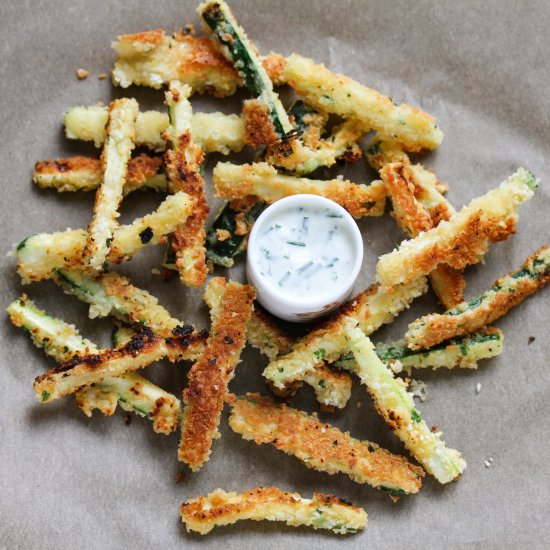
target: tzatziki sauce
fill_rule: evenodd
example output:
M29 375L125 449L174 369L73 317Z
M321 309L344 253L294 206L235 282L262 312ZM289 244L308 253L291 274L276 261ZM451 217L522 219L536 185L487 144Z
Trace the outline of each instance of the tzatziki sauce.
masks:
M256 238L255 270L264 283L285 298L301 301L308 301L320 299L335 287L339 286L349 278L355 262L355 249L353 237L343 214L330 206L290 205L286 209L276 212L265 220Z

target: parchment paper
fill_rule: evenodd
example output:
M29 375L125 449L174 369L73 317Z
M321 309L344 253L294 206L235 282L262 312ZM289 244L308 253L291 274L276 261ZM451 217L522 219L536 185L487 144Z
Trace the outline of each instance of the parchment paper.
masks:
M344 477L315 472L271 447L243 441L221 421L222 438L214 442L212 458L198 474L192 474L175 459L179 435L155 435L149 422L134 416L127 427L119 410L111 419L97 414L90 420L77 410L71 396L46 406L38 404L31 386L35 377L53 365L7 317L2 320L0 495L0 547L9 549L192 548L356 548L547 548L550 477L548 425L550 376L547 365L550 293L547 288L496 323L505 332L505 353L472 371L415 373L428 384L429 400L418 405L425 419L444 431L447 444L462 451L469 465L461 481L442 487L428 475L421 492L394 504L383 494ZM543 182L533 201L521 208L518 234L505 243L492 246L484 264L467 270L467 296L474 295L550 239L550 168L548 158L550 98L548 83L550 3L506 0L446 2L415 1L321 2L288 0L247 2L232 0L234 11L261 51L298 52L436 116L446 136L439 150L422 160L450 184L449 199L458 207L499 184L520 165L533 170ZM109 44L119 34L163 27L171 32L189 22L198 23L194 1L119 1L4 2L0 5L2 118L1 143L3 197L0 239L3 279L0 287L2 308L25 291L42 307L78 325L84 335L107 346L111 322L87 320L87 307L47 282L21 288L13 259L4 256L13 243L34 232L87 226L94 194L63 194L37 189L30 181L34 161L77 154L100 154L91 147L64 139L61 114L69 107L134 94L144 108L161 107L162 92L134 88L123 91L96 77L110 69L115 58ZM348 538L279 524L246 522L215 531L206 538L187 534L180 523L178 507L186 499L220 488L238 491L271 484L309 496L314 491L332 492L367 508L370 526L362 533ZM120 270L159 297L174 315L204 327L207 313L199 292L182 288L175 280L165 285L149 271L161 261L162 246L138 256ZM375 412L363 389L356 383L348 408L320 418L399 453L406 451ZM364 269L356 289L373 282L376 257L404 238L393 219L388 216L361 221L366 244ZM247 349L230 389L267 391L260 376L266 359ZM375 341L401 337L409 321L438 307L430 294L373 337ZM184 385L187 367L163 363L147 368L144 374L179 395ZM153 209L162 197L137 193L125 201L123 221ZM193 98L194 109L239 111L239 97L228 100ZM291 403L309 411L318 409L311 391L305 387ZM369 182L375 175L361 163L346 173L359 182ZM76 79L77 68L90 70L90 78L81 82ZM241 264L229 271L229 276L242 278ZM179 471L185 471L185 480L175 483ZM210 169L221 157L210 158Z

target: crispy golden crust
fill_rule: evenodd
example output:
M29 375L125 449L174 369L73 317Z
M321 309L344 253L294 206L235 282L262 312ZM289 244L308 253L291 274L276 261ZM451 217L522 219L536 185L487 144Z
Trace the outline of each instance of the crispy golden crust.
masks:
M265 103L256 99L250 99L243 102L243 116L245 124L245 134L244 138L245 142L253 148L258 148L263 145L270 145L276 142L278 138L271 120L269 109Z
M401 489L409 493L418 493L424 473L420 467L411 464L403 457L395 455L369 442L356 440L349 435L330 425L321 423L315 415L310 415L283 405L277 405L269 398L256 393L250 393L244 398L239 398L231 405L232 409L229 423L232 429L247 439L253 440L258 444L270 443L283 452L295 456L308 467L331 474L336 473L346 473L350 478L358 483L367 483L375 487L383 486Z
M335 496L314 493L312 499L303 499L299 494L284 492L275 487L261 487L239 494L218 489L206 496L187 501L180 508L182 519L188 529L206 534L216 526L231 524L242 519L284 521L291 525L308 525L316 529L320 528L329 529L342 534L355 532L367 525L367 515L362 509L340 500Z
M211 451L212 441L216 434L227 392L227 386L232 377L246 340L246 324L252 312L255 291L251 286L231 282L226 285L219 312L217 313L203 354L192 367L188 375L188 387L183 391L184 410L181 440L177 459L186 463L196 472L208 459Z
M160 45L165 40L165 33L164 29L154 29L154 30L142 32L134 34L121 35L118 37L118 41L137 46L141 45L143 52L152 47Z
M172 192L183 191L195 200L193 212L185 222L179 225L173 233L172 247L176 253L176 266L180 272L180 279L183 284L194 287L201 286L205 282L208 271L206 264L206 252L204 244L206 234L205 223L209 213L209 209L204 194L204 181L198 170L203 160L204 154L200 147L192 142L190 130L177 137L178 142L174 149L166 152L165 157L168 177ZM188 163L188 158L193 160Z
M274 85L278 85L283 83L281 79L286 63L286 58L282 55L272 52L271 51L269 55L261 59L261 63L264 68L268 74Z
M198 339L203 339L204 335L195 333L188 336L169 338L156 337L150 329L145 328L124 346L117 349L109 349L85 356L78 356L36 378L34 385L35 391L41 402L47 402L77 391L80 387L104 380L106 377L119 375L142 368L166 356L172 361L178 361L193 342Z
M446 202L440 203L430 211L421 204L420 200L426 189L417 178L413 169L401 162L386 164L379 172L387 188L393 204L393 210L392 215L409 237L414 237L421 233L429 230L443 220L448 220L452 214L446 206ZM462 272L442 263L430 275L432 286L436 294L446 308L450 308L459 303L463 300L463 292L466 284Z
M142 186L145 180L158 174L163 168L164 163L162 157L152 156L145 154L141 154L136 157L131 159L128 164L128 168L127 177L125 185L125 193Z
M36 162L34 167L33 174L46 175L51 175L63 173L70 171L74 171L85 170L101 174L102 170L101 165L101 161L102 160L83 156L75 156L64 159L60 159L40 161Z
M502 281L525 268L532 268L534 259L542 252L548 248L543 247L529 257L518 269L495 281L493 288L499 287L490 299L472 308L466 308L461 314L431 314L416 320L412 326L422 326L422 336L411 338L410 329L405 336L411 349L416 349L433 346L447 339L471 333L488 325L504 315L513 307L517 305L539 289L545 286L550 280L550 270L537 278L523 277L516 280L512 292ZM468 302L464 302L465 307Z

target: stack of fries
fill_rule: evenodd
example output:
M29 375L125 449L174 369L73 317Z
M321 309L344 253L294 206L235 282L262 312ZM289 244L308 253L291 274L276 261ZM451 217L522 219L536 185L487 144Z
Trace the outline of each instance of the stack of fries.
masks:
M260 55L224 1L209 1L197 8L206 34L197 37L191 25L169 37L162 29L122 36L113 44L117 57L113 72L114 83L123 87L135 84L159 88L165 85L166 112L141 112L135 98L116 99L107 107L73 107L64 115L67 138L91 141L102 148L101 159L78 157L37 162L32 177L37 185L63 192L96 190L93 212L87 228L31 235L16 246L17 269L24 283L53 279L63 290L90 304L90 317L115 317L117 325L112 349L101 349L80 335L76 328L38 308L25 294L7 308L13 323L27 330L34 342L60 364L36 378L34 389L41 404L75 393L77 406L89 417L95 409L112 416L117 406L150 419L156 433L169 434L182 427L178 458L196 473L210 457L225 403L231 407L229 426L245 439L270 444L318 471L346 474L354 481L386 491L392 499L418 492L426 471L443 484L459 479L467 465L459 452L446 446L439 433L433 433L415 405L407 384L396 373L429 368L476 368L479 361L502 353L503 333L489 325L550 280L550 249L543 247L481 295L465 301L463 269L482 260L490 244L506 239L515 232L518 206L532 197L539 181L522 167L499 186L457 211L445 197L446 188L432 172L410 160L409 154L436 148L444 136L431 115L382 95L303 56ZM336 201L356 217L384 215L386 199L391 199L392 215L409 239L378 260L377 281L301 338L294 339L281 329L276 320L254 305L255 291L251 286L219 277L206 278L216 265L228 267L244 251L251 226L265 205L298 193L317 194ZM219 490L182 504L181 515L188 528L202 533L240 519L269 520L328 529L340 534L354 533L367 526L366 512L331 495L314 494L311 500L273 488L258 488L239 494ZM261 394L232 395L228 387L247 342L270 359L263 375L276 396L288 397L308 383L325 409L346 407L354 373L373 397L376 408L419 465L308 415ZM164 270L177 273L181 284L195 288L205 287L204 298L210 309L211 327L204 331L172 316L153 296L112 269L154 243L167 246ZM402 341L372 345L369 336L400 313L427 290L428 280L446 311L425 316L411 323ZM257 149L256 163L241 165L221 162L212 170L215 195L229 201L210 228L205 227L209 211L202 172L205 154L238 152L247 145ZM365 151L366 160L381 177L367 186L340 179L322 180L306 177L316 169L361 158L360 140L369 133L373 136ZM193 361L181 400L134 372L164 357L172 362ZM251 92L240 115L194 113L189 98L195 92L227 97L243 86ZM137 189L152 189L167 195L157 210L127 225L117 223L122 198ZM272 86L289 85L298 97L287 112ZM328 116L339 117L340 123L327 132ZM136 146L149 148L150 153L131 156Z

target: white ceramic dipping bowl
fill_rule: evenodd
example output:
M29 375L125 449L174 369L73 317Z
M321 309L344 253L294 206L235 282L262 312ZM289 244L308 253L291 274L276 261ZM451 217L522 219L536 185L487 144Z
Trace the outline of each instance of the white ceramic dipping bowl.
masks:
M268 207L255 222L248 241L246 269L248 281L255 287L258 300L263 307L281 319L293 322L307 322L330 313L348 299L361 268L363 256L363 240L357 224L348 212L338 204L326 198L317 195L301 194L287 197L277 201ZM334 218L338 218L339 227L346 231L345 238L349 239L352 252L344 275L311 293L305 292L291 297L275 282L262 274L258 261L262 253L260 246L261 237L287 213L301 207L305 209L320 211L328 209L334 213ZM327 238L323 247L327 257L339 252L331 249L331 244ZM328 216L326 224L331 224Z

